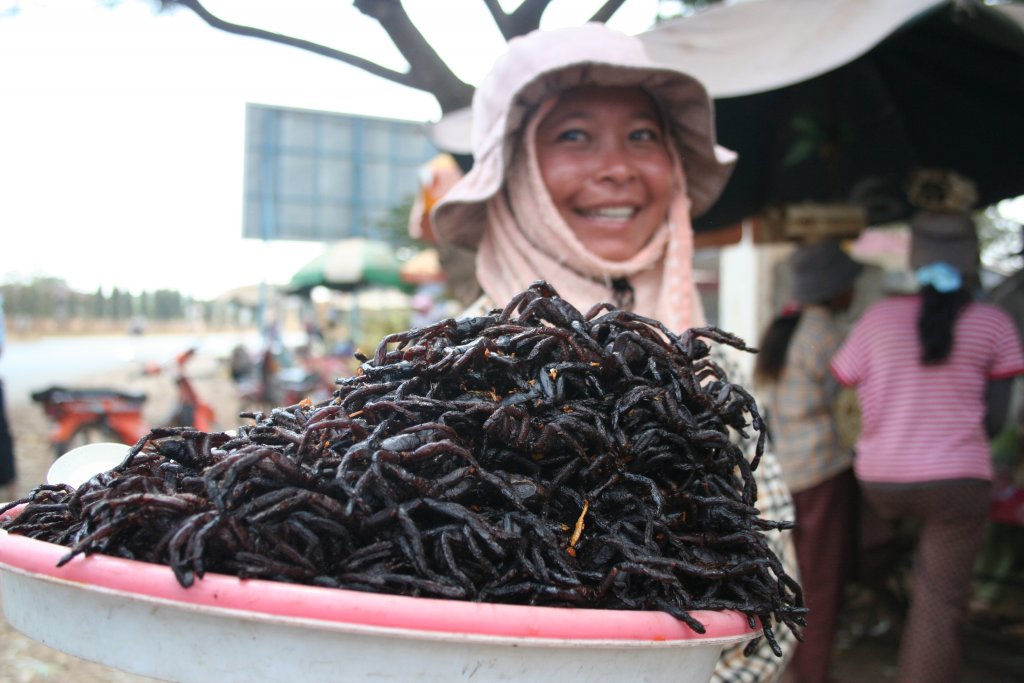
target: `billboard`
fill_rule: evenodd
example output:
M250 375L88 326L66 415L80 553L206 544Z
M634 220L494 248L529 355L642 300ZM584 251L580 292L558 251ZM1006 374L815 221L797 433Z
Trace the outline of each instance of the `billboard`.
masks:
M406 121L250 104L246 107L243 237L270 240L333 241L350 237L376 237L377 230L393 208L409 201L418 190L418 168L438 153L424 133L421 124Z

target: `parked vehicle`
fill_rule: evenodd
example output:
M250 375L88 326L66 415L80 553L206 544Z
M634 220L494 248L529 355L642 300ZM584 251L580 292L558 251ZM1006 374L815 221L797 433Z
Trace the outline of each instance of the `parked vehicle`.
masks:
M343 356L329 355L315 355L302 347L293 351L265 349L258 357L245 360L237 348L232 354L231 373L236 385L243 410L269 410L275 407L292 405L306 399L317 403L329 399L336 388L335 379L353 374L350 364Z
M32 394L33 401L40 403L53 424L49 439L56 457L81 445L100 442L118 442L132 445L147 434L150 428L143 416L143 406L147 398L146 393L124 391L111 388L69 388L61 386L53 386ZM196 353L196 348L191 348L176 356L174 363L177 400L172 412L162 424L170 426L192 426L203 431L211 431L214 423L214 410L197 393L184 368ZM159 366L150 366L145 370L146 374L160 374L165 370Z

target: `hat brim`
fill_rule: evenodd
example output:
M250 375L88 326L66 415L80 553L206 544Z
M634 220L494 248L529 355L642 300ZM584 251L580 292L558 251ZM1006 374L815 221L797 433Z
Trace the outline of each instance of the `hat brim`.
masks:
M471 248L478 246L487 218L486 202L500 190L516 138L529 115L547 98L570 88L585 85L612 87L641 87L652 95L662 109L670 125L672 138L682 161L693 216L697 217L708 211L724 190L736 161L737 154L715 143L713 105L704 87L694 78L675 70L652 67L635 67L595 62L584 62L542 73L521 89L512 100L513 104L506 120L502 144L491 147L474 161L474 166L439 202L431 216L438 239L443 242Z

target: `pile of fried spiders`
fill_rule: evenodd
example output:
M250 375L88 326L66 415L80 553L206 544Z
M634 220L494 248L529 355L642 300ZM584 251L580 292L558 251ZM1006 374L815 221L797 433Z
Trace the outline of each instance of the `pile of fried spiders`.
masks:
M354 377L339 379L333 398L241 415L252 421L233 434L201 432L191 428L156 428L132 448L122 464L78 487L42 485L3 509L22 508L1 523L7 531L69 547L62 563L79 554L99 553L169 566L184 587L210 572L338 588L457 600L587 608L664 611L704 632L692 610L740 610L778 651L772 628L781 621L798 632L805 615L800 587L785 571L763 534L791 524L759 517L753 472L764 449L765 429L753 398L711 359L712 343L750 351L741 339L713 327L695 328L676 336L658 322L604 303L581 313L540 280L488 315L448 320L384 337ZM738 441L757 439L750 461Z

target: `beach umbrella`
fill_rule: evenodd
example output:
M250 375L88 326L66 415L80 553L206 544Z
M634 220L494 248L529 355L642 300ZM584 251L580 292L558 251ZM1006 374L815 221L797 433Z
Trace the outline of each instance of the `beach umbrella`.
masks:
M354 291L368 286L409 288L400 278L400 264L391 245L381 241L359 238L351 238L332 243L319 255L304 265L291 278L287 288L290 293L307 293L315 287L321 286L342 291Z

